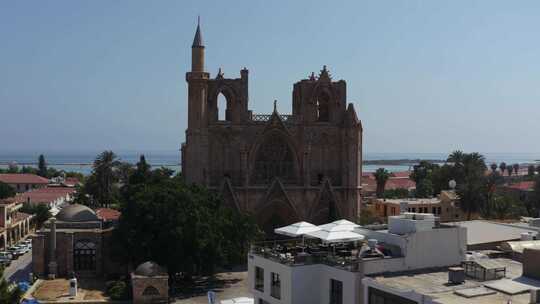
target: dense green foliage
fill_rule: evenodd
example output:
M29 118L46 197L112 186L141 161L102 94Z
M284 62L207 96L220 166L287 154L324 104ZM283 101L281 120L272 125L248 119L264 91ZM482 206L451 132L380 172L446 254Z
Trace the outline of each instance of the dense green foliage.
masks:
M123 281L110 281L106 283L106 292L109 297L113 300L121 301L122 300L128 300L130 297L130 289L127 283Z
M28 203L24 203L20 210L22 212L35 215L34 220L36 223L37 228L40 228L43 224L43 223L49 219L52 215L50 212L50 208L46 205L44 204L32 205Z
M534 177L536 169L534 165L532 164L528 166L528 174L527 174L529 178Z
M378 198L382 198L384 195L385 187L386 183L390 176L390 174L387 170L383 168L380 168L375 171L374 176L376 180L377 185L376 190L376 194Z
M514 218L520 215L536 216L540 208L540 195L535 195L540 192L540 183L537 189L524 204L508 194L497 190L505 183L505 179L500 172L509 174L507 181L521 179L518 175L519 169L519 164L508 165L503 162L499 165L495 164L490 165L491 171L487 175L487 167L483 156L478 153L465 153L461 151L454 151L448 156L446 165L433 164L423 160L415 166L410 178L416 182L415 197L430 197L434 195L438 195L441 191L449 188L449 181L456 181L456 191L460 199L460 206L470 219L473 213L478 213L487 218ZM535 174L536 166L528 168L529 174L528 179L536 179Z
M38 175L42 176L43 177L47 177L47 167L44 155L42 154L41 154L38 159Z
M393 199L408 198L410 194L409 193L408 189L400 188L395 188L397 189L393 189L385 190L384 194L384 198L389 199Z
M3 267L0 267L0 304L8 304L19 303L22 297L23 293L18 287L14 286L10 286L8 282L6 280L3 275L4 271Z
M179 273L187 277L197 274L210 274L219 266L233 265L244 262L250 242L258 236L258 229L252 218L246 215L240 214L225 206L220 198L204 188L193 185L186 185L179 176L172 177L172 171L164 168L151 170L143 158L137 165L137 169L129 176L128 183L121 188L120 206L122 214L115 235L118 256L135 265L148 260L152 260L167 267L170 274L175 275Z
M438 165L434 164L427 161L422 161L418 165L413 166L413 171L410 176L411 179L415 181L416 185L415 196L419 198L425 198L434 196L433 181L433 172Z
M0 182L0 199L3 199L15 196L16 193L14 189L6 183Z
M118 161L117 156L111 151L104 151L95 158L93 165L93 170L91 174L85 178L85 182L83 186L78 188L77 194L73 202L93 207L112 207L118 205L119 193L119 182L126 183L130 172L125 172L126 164ZM127 166L132 167L128 163Z
M540 175L536 175L534 179L535 181L534 188L532 193L528 198L525 206L529 215L533 217L540 217Z

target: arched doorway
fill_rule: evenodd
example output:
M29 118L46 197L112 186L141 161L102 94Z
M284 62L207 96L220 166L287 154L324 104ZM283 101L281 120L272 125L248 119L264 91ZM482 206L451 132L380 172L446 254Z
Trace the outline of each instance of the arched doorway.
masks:
M276 237L274 233L274 229L288 225L298 221L299 220L296 212L289 203L284 200L280 199L274 199L265 205L258 213L257 218L260 225L260 229L264 231L267 236L271 236Z

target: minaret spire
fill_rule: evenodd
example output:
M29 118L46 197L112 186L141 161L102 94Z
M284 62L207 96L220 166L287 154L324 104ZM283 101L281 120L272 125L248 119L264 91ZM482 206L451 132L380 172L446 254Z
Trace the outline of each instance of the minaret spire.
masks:
M198 16L197 21L197 27L192 46L192 72L204 72L204 49L205 49L202 37L200 26L200 16Z
M200 16L198 16L197 23L197 27L193 42L192 47L204 47L204 43L203 43L201 31L200 26Z

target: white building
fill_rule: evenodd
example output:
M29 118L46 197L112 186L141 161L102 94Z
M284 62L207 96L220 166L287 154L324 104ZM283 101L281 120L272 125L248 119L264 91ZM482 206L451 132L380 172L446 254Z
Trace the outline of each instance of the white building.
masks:
M439 225L433 215L409 213L389 218L389 231L374 231L357 227L356 232L364 235L370 246L365 243L359 244L348 243L345 250L329 249L317 252L308 246L305 253L293 247L279 246L273 243L254 244L248 258L248 274L249 288L255 299L255 304L305 304L362 304L364 300L364 289L361 282L365 276L382 273L458 265L465 259L467 241L465 228L461 227Z

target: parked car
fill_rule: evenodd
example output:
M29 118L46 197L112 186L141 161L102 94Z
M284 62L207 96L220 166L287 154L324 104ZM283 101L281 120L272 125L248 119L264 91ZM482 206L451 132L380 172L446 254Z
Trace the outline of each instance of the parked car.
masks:
M0 265L4 267L8 267L11 263L11 258L0 258Z
M23 254L25 253L23 252L22 252L20 247L18 246L10 246L7 251L12 255L12 259L16 259Z
M12 257L12 256L9 252L5 251L1 251L0 254L0 259L11 259Z
M26 249L17 249L19 250L15 251L15 254L19 255L17 256L21 256L23 255L27 252L29 251Z

